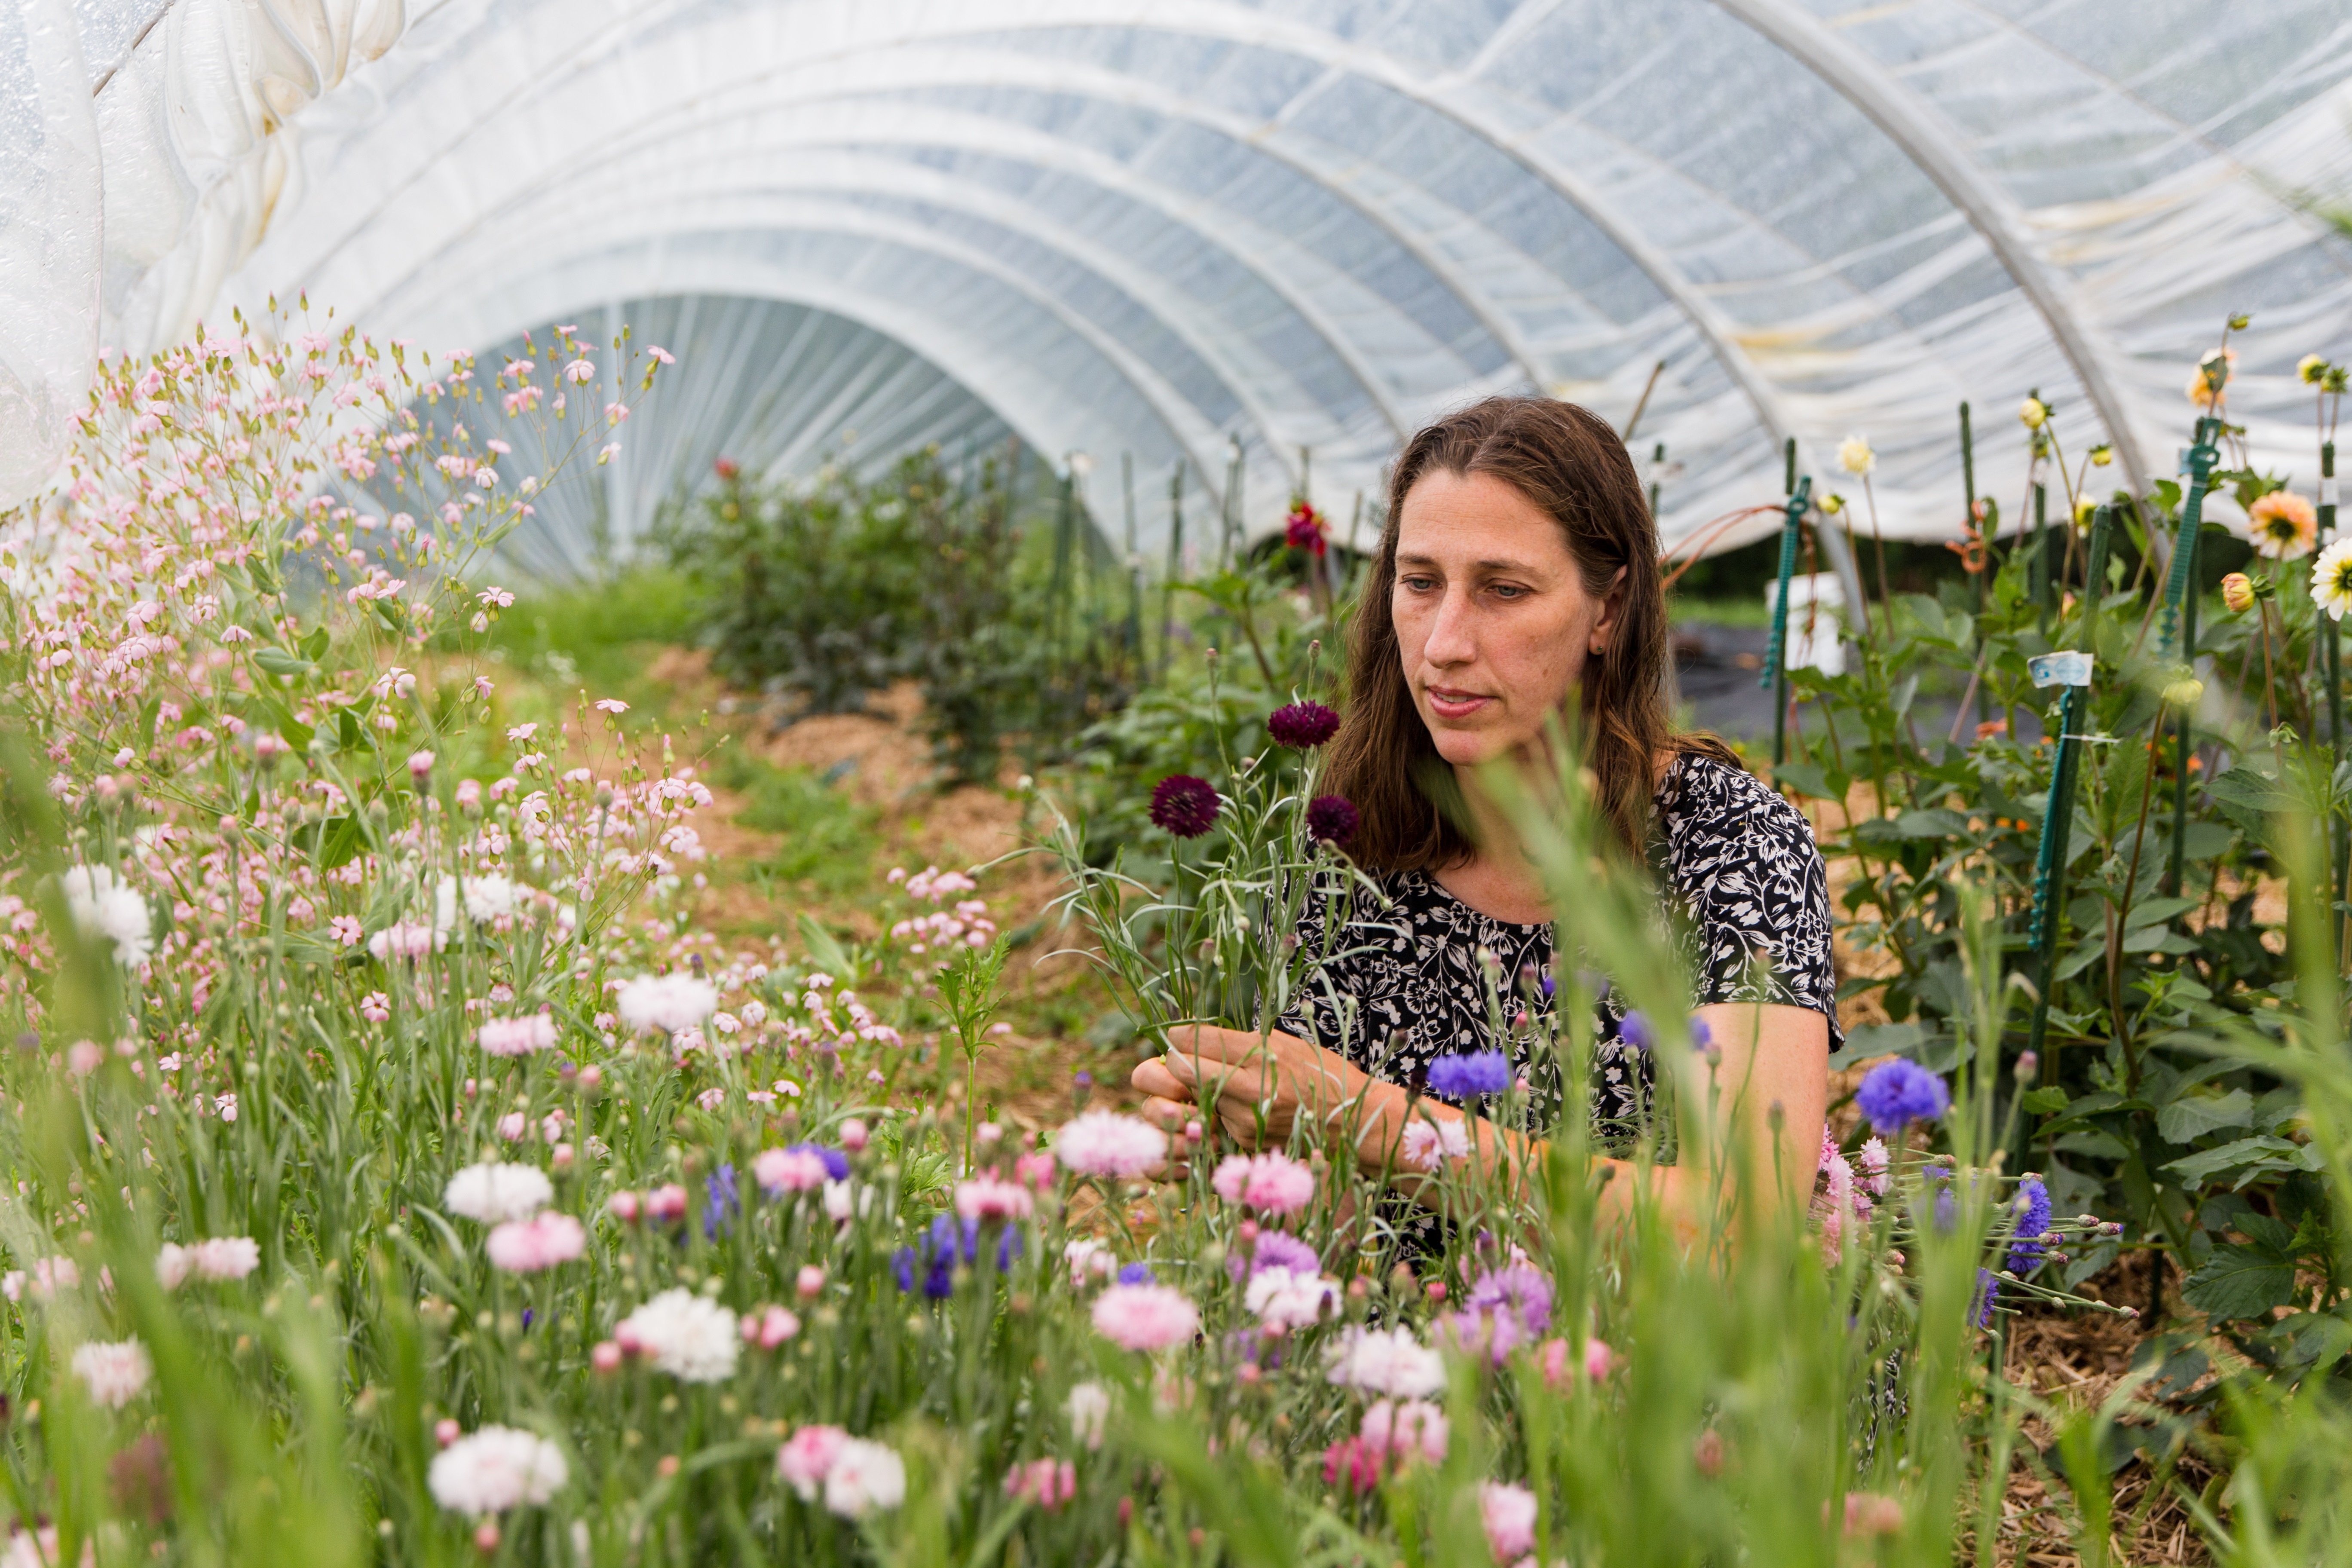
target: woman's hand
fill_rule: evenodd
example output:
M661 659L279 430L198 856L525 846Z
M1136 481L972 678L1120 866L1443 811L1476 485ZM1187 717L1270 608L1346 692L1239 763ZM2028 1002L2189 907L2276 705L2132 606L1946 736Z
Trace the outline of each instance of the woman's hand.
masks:
M1173 1133L1196 1116L1202 1085L1213 1095L1217 1122L1224 1134L1246 1150L1267 1144L1285 1143L1301 1115L1326 1130L1346 1102L1362 1093L1370 1077L1340 1058L1289 1035L1275 1033L1262 1040L1256 1034L1199 1025L1171 1031L1171 1049L1136 1068L1130 1082L1146 1097L1142 1113Z

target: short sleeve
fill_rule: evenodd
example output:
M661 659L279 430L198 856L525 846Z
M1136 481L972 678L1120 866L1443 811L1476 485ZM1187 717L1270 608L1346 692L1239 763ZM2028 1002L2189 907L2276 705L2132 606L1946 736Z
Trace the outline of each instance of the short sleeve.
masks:
M1769 1003L1810 1007L1826 1016L1832 1051L1842 1047L1826 869L1809 822L1794 806L1751 774L1712 758L1689 754L1678 763L1661 798L1669 879L1694 924L1697 963L1694 978L1697 1003Z

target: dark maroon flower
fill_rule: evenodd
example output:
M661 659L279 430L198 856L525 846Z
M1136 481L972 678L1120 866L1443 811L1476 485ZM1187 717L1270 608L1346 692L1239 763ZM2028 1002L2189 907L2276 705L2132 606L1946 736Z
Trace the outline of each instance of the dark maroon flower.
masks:
M1328 520L1307 502L1301 500L1295 504L1286 520L1286 539L1290 547L1319 557L1326 553Z
M1204 780L1192 775L1175 774L1162 779L1154 788L1150 809L1150 821L1173 835L1186 839L1204 835L1215 822L1220 808L1216 791Z
M1339 715L1329 708L1312 700L1302 700L1276 709L1268 718L1267 728L1274 740L1286 747L1306 749L1322 744L1332 737L1339 724Z
M1343 846L1353 837L1360 825L1360 813L1353 804L1342 795L1328 795L1316 797L1308 804L1307 817L1309 837L1317 842Z

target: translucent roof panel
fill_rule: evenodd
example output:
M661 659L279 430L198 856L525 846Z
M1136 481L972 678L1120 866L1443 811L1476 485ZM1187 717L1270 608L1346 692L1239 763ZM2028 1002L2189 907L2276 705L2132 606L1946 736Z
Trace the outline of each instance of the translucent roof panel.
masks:
M103 251L41 297L48 316L89 300L87 347L138 352L183 336L199 318L299 291L377 331L478 351L545 322L593 315L733 323L682 341L657 442L637 437L618 521L698 482L718 446L785 471L839 434L822 396L761 395L772 383L848 386L870 360L862 430L885 395L929 397L889 439L1000 426L1047 454L1133 455L1140 489L1178 471L1204 513L1234 499L1259 530L1306 473L1318 504L1344 517L1420 421L1492 390L1539 390L1586 403L1622 426L1654 378L1633 445L1645 459L1663 443L1662 523L1670 540L1780 492L1782 441L1832 485L1839 442L1865 434L1880 455L1870 490L1888 535L1948 538L1961 521L1956 405L1976 406L1980 487L2009 500L2028 482L2015 404L2032 387L2055 405L2069 450L2112 439L2121 473L2142 483L2170 472L2191 411L2183 388L2231 310L2253 311L2230 402L2261 462L2310 480L2311 440L2295 359L2352 353L2352 247L2289 193L2352 195L2352 16L2340 0L24 0L75 31L103 165ZM22 249L30 192L75 202L73 111L51 104L25 157L15 111L0 171L0 258ZM16 378L50 409L87 358L54 342ZM589 542L551 521L541 547L551 569ZM11 313L36 291L20 267L0 270Z

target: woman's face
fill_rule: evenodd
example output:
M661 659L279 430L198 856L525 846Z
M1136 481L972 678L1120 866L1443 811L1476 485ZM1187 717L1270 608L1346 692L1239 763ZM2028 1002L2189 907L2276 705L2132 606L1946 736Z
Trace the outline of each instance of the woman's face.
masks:
M1511 485L1486 474L1461 476L1438 469L1415 481L1401 508L1391 614L1405 679L1441 757L1460 767L1542 745L1545 727L1582 674L1586 659L1602 652L1618 612L1619 590L1596 597L1586 591L1560 527Z

